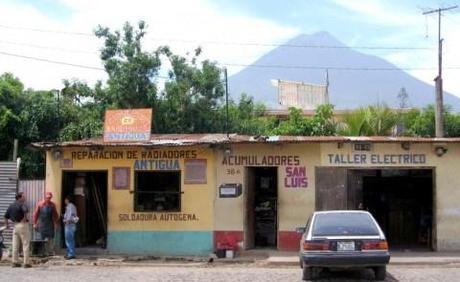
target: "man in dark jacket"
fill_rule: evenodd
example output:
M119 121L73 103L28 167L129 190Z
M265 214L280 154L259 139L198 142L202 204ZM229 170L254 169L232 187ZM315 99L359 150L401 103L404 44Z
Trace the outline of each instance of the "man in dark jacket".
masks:
M59 221L59 216L57 211L56 206L51 200L52 196L52 192L47 192L45 195L45 199L38 203L33 215L33 220L34 228L37 229L40 233L42 240L45 240L45 255L51 256L54 255L54 242L55 228Z
M25 194L21 192L16 195L16 201L9 206L4 216L5 220L5 225L8 229L9 225L9 221L12 221L14 226L13 233L13 257L12 259L13 263L12 267L19 267L19 246L22 244L23 249L24 263L25 268L31 267L30 260L30 254L29 250L30 244L30 233L28 221L27 216L28 210L25 204Z

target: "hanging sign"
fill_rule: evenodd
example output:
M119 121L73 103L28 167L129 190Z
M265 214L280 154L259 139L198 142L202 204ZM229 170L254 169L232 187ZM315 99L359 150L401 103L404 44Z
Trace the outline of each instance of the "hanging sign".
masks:
M104 133L104 142L116 142L139 141L150 141L151 129L152 109L130 109L128 110L107 110L105 114Z

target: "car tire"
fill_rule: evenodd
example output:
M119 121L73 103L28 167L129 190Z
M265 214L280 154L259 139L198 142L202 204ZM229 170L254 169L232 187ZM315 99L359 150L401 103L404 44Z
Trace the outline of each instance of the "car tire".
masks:
M304 265L303 268L303 277L302 277L304 281L313 280L315 279L314 270L312 267L308 267Z
M381 281L385 280L386 276L386 266L379 266L374 268L375 280L380 281Z

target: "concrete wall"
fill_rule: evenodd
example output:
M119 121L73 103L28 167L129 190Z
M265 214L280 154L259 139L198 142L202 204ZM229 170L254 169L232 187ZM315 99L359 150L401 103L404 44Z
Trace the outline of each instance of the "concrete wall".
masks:
M436 145L430 144L411 144L409 150L403 150L400 144L373 144L370 152L354 151L351 144L323 143L311 144L231 144L229 154L225 154L225 148L186 147L176 148L165 148L158 151L164 152L186 150L194 150L196 154L195 159L207 159L207 184L185 184L182 172L182 210L179 214L194 214L198 220L161 220L161 215L174 213L139 213L134 211L133 200L135 161L143 159L141 154L146 150L141 148L119 149L113 148L104 150L126 152L133 151L131 158L113 159L80 159L72 157L72 153L88 150L84 148L65 148L63 159L55 161L51 152L47 152L46 175L46 190L54 192L56 205L61 205L61 196L62 170L77 171L106 170L108 174L108 250L113 253L147 254L160 255L208 254L220 242L224 242L230 239L244 246L244 193L236 198L220 198L217 187L224 183L241 183L245 191L245 166L278 166L278 249L283 250L297 250L299 237L295 232L296 227L305 225L307 218L315 209L315 167L383 168L387 167L416 168L433 168L435 180L435 220L437 241L435 248L442 251L453 250L460 250L460 179L457 174L460 166L460 144L443 144L449 150L440 158L434 152ZM126 166L131 168L130 188L126 190L112 190L112 168L114 167ZM301 176L289 175L295 169L304 169L306 173L305 177ZM184 157L178 158L180 170L184 170ZM140 214L151 214L150 219L138 219ZM306 187L297 181L298 178L306 178ZM69 162L63 164L63 160L71 161L71 167L65 169ZM130 220L124 220L126 214ZM158 218L152 219L153 214Z
M231 154L225 155L223 150L216 150L217 176L217 186L226 183L241 183L245 190L245 166L278 166L278 248L282 250L293 250L298 249L299 236L295 231L295 227L304 226L309 216L315 207L315 178L314 168L320 161L320 144L284 144L280 145L266 144L252 144L248 145L231 145ZM217 244L220 240L225 240L226 235L239 242L240 247L244 247L244 195L234 198L220 198L216 190L215 213L215 239ZM294 170L306 168L306 177L292 175ZM306 178L306 187L302 182L299 178Z
M85 148L65 148L62 160L54 160L51 153L47 154L46 190L54 192L57 205L61 203L61 196L62 171L85 171L104 170L108 172L108 229L107 248L112 253L148 254L153 255L206 255L213 251L213 204L215 181L213 151L202 147L186 147L155 150L161 153L179 152L178 157L167 160L178 161L181 174L181 189L183 193L181 197L181 212L134 212L134 182L136 161L164 159L161 157L157 158L144 155L146 150L138 148L123 149L107 148L103 151L114 152L122 152L124 158L112 158L96 159L87 156L82 157L84 152L90 152ZM207 184L184 184L184 159L207 159ZM129 189L123 190L112 189L112 167L130 167L130 182ZM193 154L185 155L185 151L193 151ZM146 170L157 170L149 166Z
M374 144L371 152L363 152L353 151L351 144L343 144L343 148L338 148L337 143L325 143L321 145L321 166L362 167L372 168L375 167L397 167L410 168L425 167L434 169L435 191L434 199L435 219L437 242L436 240L434 248L440 251L460 250L460 188L460 179L457 174L460 167L460 144L411 144L409 150L403 150L400 144ZM435 148L440 145L447 148L447 152L440 157L435 154ZM408 155L417 155L411 160L417 163L408 163L406 158L402 157L400 162L399 157L393 155ZM353 156L358 154L363 155L364 153L366 162L362 162L362 158ZM348 160L352 161L357 160L357 163L350 163ZM343 159L344 163L340 163Z

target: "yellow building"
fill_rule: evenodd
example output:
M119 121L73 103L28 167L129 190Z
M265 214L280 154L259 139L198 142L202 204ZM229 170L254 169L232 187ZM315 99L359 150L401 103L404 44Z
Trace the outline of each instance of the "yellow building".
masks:
M373 213L386 233L391 247L404 249L449 250L460 250L460 189L460 180L456 173L460 166L460 138L326 137L299 137L277 136L256 138L237 135L210 134L206 135L153 135L148 142L105 143L101 139L56 143L36 143L32 145L46 151L46 190L54 193L58 205L62 205L63 195L74 195L81 220L78 235L81 246L91 246L106 240L109 253L165 255L205 255L224 245L230 245L241 249L268 248L283 250L297 250L300 236L295 232L295 227L304 226L309 216L314 210L337 209L366 209Z

